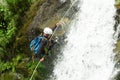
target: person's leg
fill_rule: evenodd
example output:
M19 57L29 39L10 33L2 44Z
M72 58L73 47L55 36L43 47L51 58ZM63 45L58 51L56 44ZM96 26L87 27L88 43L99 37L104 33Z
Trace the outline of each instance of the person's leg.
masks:
M40 48L37 54L37 58L41 59L44 55L45 51L41 49Z
M36 54L32 53L32 60L34 64L34 59L35 55Z

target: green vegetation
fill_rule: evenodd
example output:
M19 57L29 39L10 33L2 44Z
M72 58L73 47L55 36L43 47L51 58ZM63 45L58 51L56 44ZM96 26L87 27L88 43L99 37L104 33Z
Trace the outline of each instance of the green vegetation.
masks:
M115 0L116 5L117 4L120 4L120 0Z
M120 0L115 0L115 7L118 9L120 9Z
M20 35L22 30L21 29L29 25L35 15L36 11L37 11L38 1L42 3L46 1L44 0L3 0L6 1L5 5L2 5L0 2L0 80L28 80L32 74L32 73L34 69L37 64L37 62L34 62L34 63L29 60L30 59L26 57L28 56L24 51L20 48L24 46L19 46L17 41L19 41L18 35L19 37ZM45 68L46 67L41 64L39 66L40 70L37 70L34 76L33 80L38 79L43 80L43 77L44 79L46 73ZM29 19L28 23L25 24L25 22ZM37 73L41 73L41 76L37 76L40 75ZM40 72L45 72L43 75L43 73ZM24 37L21 38L24 39ZM24 40L23 43L24 45Z

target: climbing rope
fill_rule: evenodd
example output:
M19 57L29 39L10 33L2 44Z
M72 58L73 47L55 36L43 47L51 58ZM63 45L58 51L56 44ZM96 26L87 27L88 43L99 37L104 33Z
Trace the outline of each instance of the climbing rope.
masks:
M62 22L64 18L67 14L71 8L72 8L76 1L74 1L71 5L70 7L63 16L60 20L59 22ZM59 26L57 26L54 31L49 40L50 41L55 33L58 27Z
M70 7L66 12L59 22L61 22L69 11L75 3L77 1L74 1L71 5ZM33 76L34 75L36 70L41 62L39 61L36 66L31 76L30 80L32 80ZM58 27L59 26L57 26L54 31L49 40L50 41L55 33Z
M34 70L30 79L31 80L32 80L33 76L34 75L37 68L40 63L40 61L39 61Z

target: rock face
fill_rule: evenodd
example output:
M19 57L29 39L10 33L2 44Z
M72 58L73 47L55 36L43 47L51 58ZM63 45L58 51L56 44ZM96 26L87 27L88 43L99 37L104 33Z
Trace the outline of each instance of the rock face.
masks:
M64 12L65 14L65 11L69 8L70 2L69 0L67 2L63 3L59 2L61 1L55 0L47 0L40 8L37 12L36 16L35 16L33 21L28 28L28 35L30 35L34 34L35 31L36 33L36 28L38 31L39 28L43 29L45 27L50 27L54 26L56 22L60 20L60 19L63 14Z
M36 17L35 15L34 19L30 25L29 24L28 31L28 35L30 35L34 34L35 31L36 33L35 29L38 28L39 30L39 28L43 29L45 27L53 27L55 24L56 23L62 19L60 18L63 18L63 17L66 13L66 12L70 6L71 5L70 0L48 0L41 6L40 6L39 10L37 12ZM71 9L71 10L64 18L70 18L68 19L72 18L72 16L76 11L75 7L74 5Z
M116 48L114 50L115 54L116 52L115 59L115 63L116 61L115 68L117 68L119 71L120 68L120 32L118 30L118 39L116 44ZM117 8L116 12L116 16L115 17L114 16L115 20L114 30L117 31L118 27L120 24L120 4L115 4L116 10ZM116 80L120 80L120 70L116 75L114 78Z
M120 23L120 8L118 6L120 5L116 4L118 5L115 5L117 9L116 12L116 14L114 18L115 18L115 22L114 29L116 32ZM118 32L118 40L116 46L116 48L114 50L116 54L117 52L115 60L117 60L117 62L119 58L120 59L119 55L120 51L119 53L120 49L120 32Z

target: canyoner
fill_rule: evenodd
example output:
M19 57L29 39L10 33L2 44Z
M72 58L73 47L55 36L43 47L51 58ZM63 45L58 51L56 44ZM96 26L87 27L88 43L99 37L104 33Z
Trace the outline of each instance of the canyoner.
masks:
M56 23L55 25L52 29L48 27L44 28L43 33L35 38L30 42L30 49L33 53L34 52L32 56L32 59L34 63L34 58L35 56L39 58L40 59L37 64L34 70L33 71L32 76L31 74L30 80L32 80L33 76L34 75L36 70L41 62L44 61L46 55L48 55L49 51L50 49L51 51L52 46L53 48L54 43L57 43L53 41L55 40L52 40L52 38L55 33L55 32L57 29L61 24L60 22Z
M29 47L30 45L30 49L32 52L32 59L34 63L34 57L41 59L40 60L41 63L44 59L46 54L47 56L49 53L49 52L53 46L56 42L52 39L53 35L53 33L57 28L58 26L59 28L60 23L61 22L57 23L56 24L52 29L48 27L44 28L43 33L36 37L31 41Z

